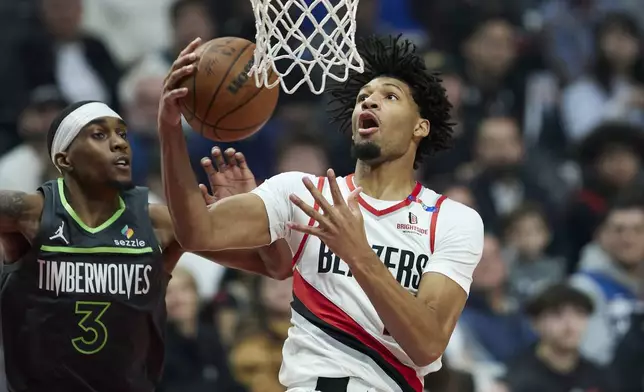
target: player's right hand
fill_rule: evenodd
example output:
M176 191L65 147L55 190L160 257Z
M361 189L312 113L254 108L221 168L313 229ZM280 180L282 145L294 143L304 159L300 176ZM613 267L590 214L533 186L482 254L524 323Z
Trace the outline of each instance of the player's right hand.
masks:
M217 201L230 196L249 192L256 188L257 184L254 176L247 164L244 156L241 152L237 152L232 148L228 148L223 154L219 147L215 146L211 152L211 158L205 157L200 161L208 177L213 194L209 193L207 187L203 184L199 185L205 201L207 205L213 204Z
M201 38L196 38L182 51L174 62L169 72L164 81L163 91L159 106L159 117L158 119L160 124L175 125L179 125L181 121L181 113L179 100L188 94L188 88L178 86L182 80L196 71L196 66L195 64L198 60L198 56L195 52L197 48L201 45Z

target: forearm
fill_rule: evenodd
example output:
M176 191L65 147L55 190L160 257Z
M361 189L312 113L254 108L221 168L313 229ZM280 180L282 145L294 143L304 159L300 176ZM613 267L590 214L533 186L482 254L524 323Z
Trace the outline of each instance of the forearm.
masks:
M271 245L256 249L236 250L231 250L215 252L197 252L197 254L226 267L266 276L278 280L283 280L291 276L291 267L290 263L292 254L287 242L283 240L279 240Z
M190 250L197 248L213 234L212 226L205 203L198 187L195 174L192 169L187 151L187 146L180 124L175 130L167 129L159 129L162 157L162 167L163 181L168 208L171 216L177 241L185 249ZM162 128L171 126L160 122L158 127Z
M390 272L379 259L376 254L367 259L351 264L351 272L370 300L384 324L387 331L396 341L415 364L419 366L425 366L435 361L443 353L441 330L436 317L433 317L433 310L427 306L403 288L394 278Z

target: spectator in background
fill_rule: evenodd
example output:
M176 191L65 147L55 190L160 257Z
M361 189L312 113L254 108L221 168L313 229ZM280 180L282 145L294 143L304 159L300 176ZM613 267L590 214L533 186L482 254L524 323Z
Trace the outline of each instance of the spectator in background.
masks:
M549 256L547 252L552 240L552 231L545 215L540 207L534 204L525 204L513 211L504 219L503 230L506 248L506 258L509 263L509 271L510 293L521 305L538 294L547 287L561 281L565 275L565 260Z
M464 183L455 182L445 187L441 193L452 200L459 202L473 209L477 210L476 200L470 188Z
M426 181L430 180L438 176L450 175L456 168L470 159L475 130L475 125L465 121L462 115L462 102L464 91L464 82L458 71L456 59L444 53L429 51L424 56L425 64L430 71L439 73L451 105L451 120L454 124L452 136L452 149L441 151L424 162L420 169L422 173L421 178Z
M469 170L474 176L471 186L477 202L478 209L488 230L500 230L500 221L504 215L508 214L526 201L538 202L544 205L547 211L554 213L551 200L551 191L542 186L526 163L525 152L518 123L513 119L505 117L491 117L480 123L474 148L474 161L461 174Z
M160 392L206 392L216 390L235 392L239 390L229 371L226 354L222 346L216 329L211 325L200 323L198 316L200 301L194 276L187 270L177 266L167 287L166 302L168 317L166 359Z
M45 181L55 177L56 170L51 162L47 147L47 134L51 123L68 104L54 85L36 87L31 93L28 104L20 115L18 123L18 133L24 142L6 154L0 157L0 183L3 189L27 192L34 192Z
M484 118L492 116L507 116L517 118L521 123L524 103L524 80L517 74L516 63L518 52L517 42L518 36L517 28L509 18L501 14L481 15L469 28L461 47L464 61L463 76L465 87L462 100L464 121L475 124Z
M425 376L424 392L475 392L476 390L473 377L469 373L453 369L449 365L448 361L443 357L441 369Z
M231 360L234 373L238 381L250 392L283 392L284 388L278 383L278 375L282 359L282 346L287 336L290 325L290 321L292 294L292 278L279 281L261 276L254 279L252 299L255 298L254 312L239 322L245 329L240 333L231 353Z
M121 72L108 49L100 39L86 34L81 30L82 8L82 0L40 0L41 19L44 29L44 34L35 34L25 39L19 46L16 54L23 73L23 83L29 90L39 86L52 84L58 87L65 99L71 102L86 100L95 100L104 102L115 110L120 111L116 88Z
M284 135L282 139L278 142L276 153L277 157L275 173L282 173L292 171L298 171L319 176L324 176L329 167L329 160L324 141L319 136L312 132L300 131Z
M578 159L583 175L583 187L572 195L572 199L567 207L565 219L566 237L569 254L569 272L575 271L580 257L580 251L587 244L591 242L609 204L619 193L641 182L641 169L644 156L644 132L639 128L621 123L604 123L595 130L581 143L578 153Z
M164 53L169 66L174 60L180 51L196 38L201 37L204 43L217 36L218 27L212 17L211 9L207 0L177 0L172 5L170 11L172 30L172 40L171 47Z
M589 325L581 349L583 354L601 364L609 364L613 358L615 347L629 329L631 317L637 302L637 291L642 277L638 273L644 261L644 199L639 195L626 195L615 203L608 212L603 227L609 237L607 253L610 259L583 270L572 276L571 281L573 285L590 296L595 305L595 310L590 319Z
M620 381L620 392L644 392L644 301L641 300L639 305L633 314L630 328L618 346L612 366L613 371L615 375ZM640 300L644 293L640 292Z
M469 372L473 375L479 391L485 392L494 390L497 378L505 373L505 364L519 351L525 349L534 342L534 335L530 328L528 321L520 312L517 305L508 294L508 279L506 263L501 254L501 245L496 237L486 234L481 261L474 273L470 296L445 353L448 360L457 369Z
M589 316L593 311L593 305L589 297L575 289L563 284L557 284L546 289L529 304L526 309L532 320L540 339L536 345L508 363L505 382L511 392L568 392L573 391L616 392L607 370L599 368L581 355L579 349L580 343L587 326Z
M123 108L122 112L128 127L128 137L133 154L132 167L133 182L140 185L146 184L150 169L149 164L152 158L159 159L156 153L159 149L157 130L158 103L161 97L163 83L168 70L166 64L158 57L150 56L143 59L132 67L123 78L119 85L119 96ZM158 202L160 196L157 191L153 201Z
M589 74L565 89L562 98L562 116L569 140L578 141L582 139L603 121L618 119L644 126L644 55L642 48L641 32L636 20L628 14L614 13L606 16L599 25L595 34L596 58Z

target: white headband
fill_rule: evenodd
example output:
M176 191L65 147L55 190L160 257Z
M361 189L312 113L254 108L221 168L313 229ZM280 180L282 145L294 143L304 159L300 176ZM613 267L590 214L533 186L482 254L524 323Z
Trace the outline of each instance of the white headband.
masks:
M66 116L61 122L56 131L53 140L51 150L51 160L56 166L55 155L66 150L71 144L85 126L92 121L102 117L114 117L119 119L123 119L106 104L98 102L90 102L79 107Z

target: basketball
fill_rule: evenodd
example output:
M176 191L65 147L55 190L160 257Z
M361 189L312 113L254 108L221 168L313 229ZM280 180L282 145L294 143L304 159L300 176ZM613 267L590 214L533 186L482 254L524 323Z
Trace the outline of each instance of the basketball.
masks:
M181 82L181 87L188 87L188 94L182 101L181 109L184 117L194 130L203 136L215 141L226 142L237 141L248 137L258 131L270 118L276 106L279 94L279 85L271 89L256 86L254 77L249 77L248 73L254 62L253 56L255 44L242 38L227 37L210 40L195 51L200 56L195 73ZM271 73L269 81L274 82L278 76Z

